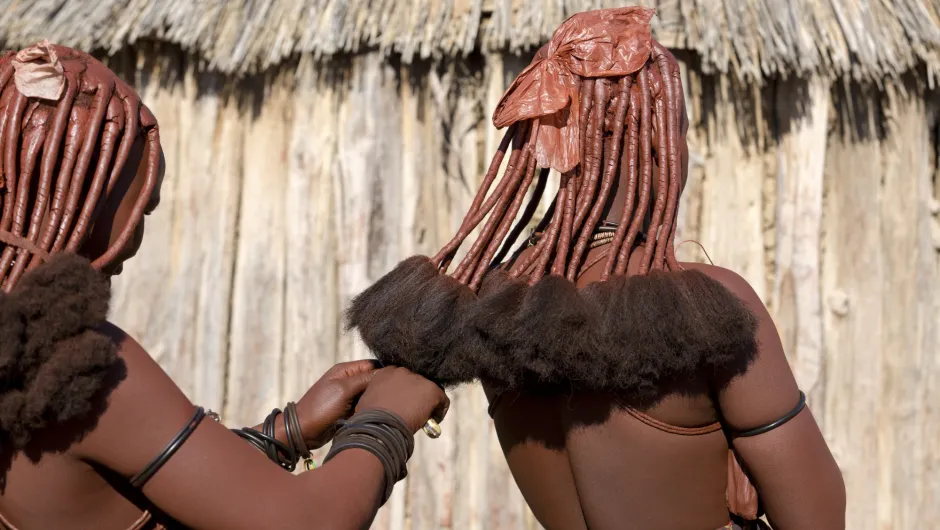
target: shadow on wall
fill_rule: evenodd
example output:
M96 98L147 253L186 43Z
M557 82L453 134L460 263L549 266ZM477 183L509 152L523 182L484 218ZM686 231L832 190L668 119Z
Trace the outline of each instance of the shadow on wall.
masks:
M932 236L934 248L937 252L938 262L938 266L940 266L940 90L936 90L929 98L928 101L932 102L930 110L933 123L932 132L932 143L934 147L932 157L932 163L934 170L932 186L933 194L933 199L930 206L933 214Z

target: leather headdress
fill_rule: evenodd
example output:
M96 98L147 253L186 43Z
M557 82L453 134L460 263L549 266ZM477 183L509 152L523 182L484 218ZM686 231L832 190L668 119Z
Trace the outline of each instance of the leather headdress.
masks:
M537 119L539 127L535 148L538 166L563 172L570 171L580 162L581 145L578 113L570 110L578 108L580 97L580 78L617 77L635 73L647 63L652 49L650 21L656 10L640 7L625 7L586 12L572 16L555 31L542 56L537 58L514 80L493 113L493 123L499 129L523 120Z

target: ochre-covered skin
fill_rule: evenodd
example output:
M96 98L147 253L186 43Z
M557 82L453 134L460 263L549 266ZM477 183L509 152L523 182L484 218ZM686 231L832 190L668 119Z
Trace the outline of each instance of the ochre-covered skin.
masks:
M638 529L719 528L727 522L728 441L722 431L692 437L668 433L645 424L625 409L629 404L607 393L513 390L501 393L484 382L488 397L494 402L493 417L498 435L514 477L539 521L548 529ZM793 421L759 437L737 440L734 446L757 486L769 518L777 529L844 528L844 492L840 474L808 408ZM716 392L672 393L644 412L656 419L673 426L700 427L722 419L725 426L741 431L771 422L792 410L798 399L797 388L771 319L759 298L745 281L731 271L708 265L681 263L686 268L702 272L728 288L757 316L759 351L745 374ZM578 282L583 288L601 275L599 264L585 272ZM604 252L603 246L588 254L589 259Z
M88 54L43 42L19 57L38 64L15 73L11 53L0 58L0 161L2 168L0 231L0 338L0 529L138 530L173 520L186 527L234 530L266 528L367 528L375 516L385 489L385 473L379 459L363 449L347 449L313 472L292 476L218 422L204 420L175 454L139 491L128 487L128 479L143 470L191 418L196 407L137 342L105 319L109 300L109 278L140 248L144 215L157 207L164 170L156 121L131 88ZM358 410L382 409L397 414L414 433L431 417L442 421L449 402L440 387L400 366L379 369L368 360L335 365L296 402L301 432L312 449L328 441L334 423ZM17 74L62 75L61 92L54 100L59 80ZM282 415L277 420L276 438L286 442Z
M761 300L741 277L721 267L677 262L674 241L680 196L688 174L687 118L678 63L649 33L649 9L619 8L578 14L566 21L509 89L494 114L494 123L509 129L456 236L433 257L411 256L353 301L347 319L382 362L404 366L447 386L480 380L489 397L496 430L515 479L540 522L548 529L705 529L725 527L729 522L728 477L747 467L769 517L777 529L844 528L845 498L841 475L808 408L780 428L756 437L734 439L735 458L730 459L727 434L769 424L791 411L801 398L773 323ZM547 173L541 166L562 172L555 199L528 244L509 252L540 199ZM452 272L447 271L462 244L478 226L479 234ZM720 423L725 430L691 433L668 432ZM604 220L613 234L602 245L592 245ZM511 153L501 179L496 176L507 150ZM521 205L533 182L537 184L525 210Z

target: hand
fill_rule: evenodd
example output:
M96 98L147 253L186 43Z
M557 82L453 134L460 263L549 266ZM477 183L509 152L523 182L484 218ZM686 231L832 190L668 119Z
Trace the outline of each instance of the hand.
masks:
M335 422L350 416L359 398L369 385L376 371L377 363L373 360L361 360L337 364L329 369L305 394L297 403L297 410L307 447L313 449L321 447L331 440L335 432Z
M355 410L359 411L379 409L394 413L399 416L414 434L431 418L441 422L448 411L450 402L443 390L436 384L404 368L398 367L386 367L377 371L359 401Z

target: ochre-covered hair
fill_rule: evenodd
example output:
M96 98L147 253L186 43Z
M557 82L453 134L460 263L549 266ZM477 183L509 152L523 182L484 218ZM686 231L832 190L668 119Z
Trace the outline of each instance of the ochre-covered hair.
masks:
M680 159L680 126L684 105L678 64L671 54L650 36L650 9L631 7L584 12L566 21L509 88L492 117L496 127L509 127L456 236L433 257L410 257L353 301L347 319L382 362L403 365L445 385L480 379L504 388L535 384L622 393L643 404L656 400L678 382L704 378L725 381L742 371L756 352L754 318L734 295L700 272L681 269L673 247L683 171ZM602 280L579 290L576 286L591 242L617 181L625 188L625 202L604 263ZM553 205L535 231L540 235L533 248L522 247L504 262L517 237L532 220L550 169L562 174ZM448 270L459 248L482 223L479 234L455 269ZM625 276L633 251L641 249L636 274ZM510 156L500 179L496 178L508 150ZM521 206L535 183L526 209ZM658 167L658 182L653 185L654 166Z
M682 173L679 160L680 120L683 105L678 63L660 44L647 38L646 55L650 58L634 73L617 77L576 77L572 82L580 85L569 105L578 108L577 130L572 131L580 140L580 162L572 169L564 170L570 162L550 160L551 153L544 153L545 160L539 160L540 147L538 141L548 135L549 120L533 119L512 123L456 236L430 260L445 272L452 257L471 232L486 218L481 233L451 276L476 290L500 247L515 244L514 240L504 241L535 178L536 166L543 166L539 179L546 179L549 167L561 166L562 180L545 227L545 235L524 260L514 260L509 273L513 278L524 274L533 285L547 272L576 280L589 244L617 178L627 186L625 203L603 274L605 280L612 272L624 274L630 253L647 216L652 190L654 120L658 150L659 182L648 233L659 235L647 247L638 273L661 269L678 270L673 245ZM501 114L525 79L515 81L493 119L498 124L506 119ZM512 139L510 159L497 188L486 198ZM541 197L534 193L526 212L533 211ZM532 220L530 212L518 220L520 228Z
M135 140L144 134L149 145L146 181L127 224L116 241L92 265L99 269L113 261L133 234L158 179L160 148L156 120L132 89L107 68L87 53L44 42L21 51L6 53L0 60L0 241L0 284L5 291L11 290L23 273L61 251L76 252L81 248L124 168Z
M24 50L5 54L0 59L0 277L3 290L0 294L0 453L9 456L23 450L32 458L46 450L61 450L82 436L106 402L108 393L123 376L124 370L115 342L102 333L110 300L110 282L100 269L115 260L134 233L158 180L160 146L156 120L133 90L89 54L44 42ZM143 136L149 147L145 179L126 225L106 251L92 263L78 255L102 209L111 196L137 140ZM68 421L71 427L49 436L41 435Z

